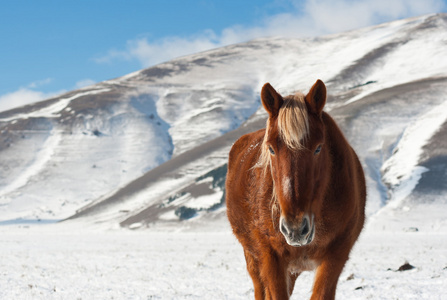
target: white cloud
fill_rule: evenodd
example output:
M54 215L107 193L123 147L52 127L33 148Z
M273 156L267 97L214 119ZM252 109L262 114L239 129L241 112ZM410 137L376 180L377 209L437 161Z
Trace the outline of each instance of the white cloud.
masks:
M308 0L304 8L305 14L310 22L311 26L322 33L333 33L357 28L381 23L398 19L421 15L441 11L444 6L443 0L392 0L364 0L360 1L346 0L331 1L329 0Z
M91 79L84 79L79 81L75 84L75 89L78 89L86 87L92 85L96 83L97 82Z
M51 83L54 80L51 78L45 78L47 79L39 80L31 83L26 87L31 88L37 88Z
M35 89L49 84L54 80L51 78L46 78L46 79L35 81L29 84L25 87L21 87L17 90L13 92L2 95L0 95L0 111L4 111L8 110L29 104L53 97L66 91L62 91L47 93L36 90Z
M121 51L111 50L106 56L94 59L98 63L108 63L112 62L116 59L131 60L135 59L139 61L142 66L145 67L184 55L194 53L221 46L222 44L216 37L212 31L207 30L197 36L185 38L177 37L169 37L153 42L149 42L147 38L143 38L127 41L126 50Z
M35 90L43 86L51 83L54 79L49 78L33 82L13 92L2 95L0 95L0 112L8 110L29 104L55 97L62 94L66 92L66 90L61 90L54 92L44 92ZM79 81L75 83L74 89L78 89L92 85L96 83L96 81L89 79L84 79Z
M274 36L295 37L312 36L339 32L403 18L438 12L445 8L442 0L327 0L289 0L295 9L289 12L271 16L263 20L260 26L254 27L235 26L224 29L220 34L208 30L194 36L186 37L169 37L149 42L147 38L142 38L128 41L125 50L112 50L105 56L95 59L96 63L111 63L116 60L138 60L142 67L146 67L181 56L211 49L233 43L237 43L264 36Z
M36 91L31 89L27 87L28 88L21 88L16 91L0 96L0 111L4 111L8 110L29 104L33 103L53 97L64 92L65 91L61 91L53 93L45 93L40 91Z
M238 26L225 29L220 37L220 42L225 44L239 42L246 40L264 36L273 36L294 37L313 36L341 32L403 18L438 12L444 8L444 2L440 0L360 0L312 0L300 1L293 1L295 9L288 13L277 14L266 18L261 26L251 28Z

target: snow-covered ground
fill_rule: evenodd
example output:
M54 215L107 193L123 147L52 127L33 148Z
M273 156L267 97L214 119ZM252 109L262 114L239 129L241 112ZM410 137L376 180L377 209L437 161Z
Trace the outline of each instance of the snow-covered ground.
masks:
M253 299L254 295L251 280L246 270L242 249L230 230L227 221L217 222L205 228L184 231L178 230L146 230L132 231L124 229L101 227L87 227L76 222L39 225L33 224L13 224L0 226L0 299ZM426 218L429 216L406 210L384 212L370 219L341 276L337 291L337 299L446 299L447 273L447 222ZM298 279L292 299L310 299L314 272L305 272ZM403 272L396 271L407 262L416 268ZM446 206L438 206L441 211L446 212Z

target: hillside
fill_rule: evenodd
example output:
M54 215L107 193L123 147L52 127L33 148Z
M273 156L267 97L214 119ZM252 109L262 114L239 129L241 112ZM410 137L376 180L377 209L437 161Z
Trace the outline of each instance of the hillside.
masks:
M289 94L298 89L306 92L318 77L326 83L329 95L326 109L337 121L359 155L366 172L368 184L368 215L373 217L383 210L414 206L422 202L445 202L446 182L446 148L443 141L446 134L447 105L447 15L439 14L403 20L334 35L302 39L264 38L180 58L112 80L107 81L31 105L0 113L0 205L0 223L50 222L82 217L89 222L104 222L137 228L149 226L178 226L180 222L193 227L224 217L223 187L228 149L241 134L264 127L266 115L260 106L259 94L262 84L269 81L281 94Z
M264 38L180 58L115 79L100 83L31 105L0 113L0 266L0 299L254 299L253 285L246 270L243 250L233 234L225 216L224 185L228 152L233 142L243 134L265 126L266 117L259 100L261 86L268 81L284 96L298 89L306 92L318 77L325 81L329 94L325 110L334 117L359 156L367 178L367 222L340 277L336 299L444 299L447 280L447 14L418 17L323 37L300 39ZM310 299L314 272L304 272L298 279L291 299Z

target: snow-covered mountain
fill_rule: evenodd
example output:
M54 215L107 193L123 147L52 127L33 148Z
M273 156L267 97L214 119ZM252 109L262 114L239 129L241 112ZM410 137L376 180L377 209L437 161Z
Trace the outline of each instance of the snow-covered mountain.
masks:
M318 77L325 82L329 93L326 109L337 121L360 157L366 172L368 187L368 215L373 219L380 215L392 218L396 210L411 215L415 208L426 209L425 202L445 209L447 190L447 14L437 14L408 19L343 33L315 38L288 39L282 38L264 38L180 58L118 78L77 90L45 101L0 113L0 224L36 221L54 221L70 218L85 218L90 222L107 222L132 228L163 226L196 226L224 217L224 183L227 155L232 143L242 134L264 127L266 116L260 105L259 94L263 84L268 81L282 94L287 95L298 89L306 92ZM437 210L440 217L432 222L442 222L442 210Z

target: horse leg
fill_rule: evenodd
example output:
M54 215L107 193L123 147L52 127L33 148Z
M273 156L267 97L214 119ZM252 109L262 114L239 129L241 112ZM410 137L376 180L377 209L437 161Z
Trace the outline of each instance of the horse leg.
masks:
M290 289L288 285L288 276L282 262L277 255L273 253L265 254L264 253L263 257L261 269L261 278L265 285L265 291L266 295L265 299L280 300L285 300L289 299L290 295L289 293Z
M288 286L289 290L289 295L292 295L294 289L295 283L298 277L301 273L291 273L289 276Z
M324 260L317 269L315 279L311 300L331 300L335 299L335 294L338 280L347 259L336 260L328 258L329 259Z
M259 266L259 264L249 252L244 250L245 259L246 261L247 269L252 279L254 287L255 299L258 300L264 300L265 298L265 289L260 277Z

